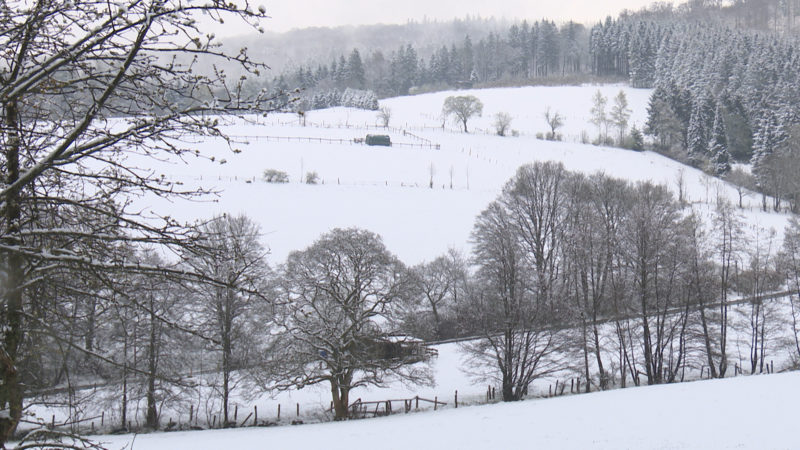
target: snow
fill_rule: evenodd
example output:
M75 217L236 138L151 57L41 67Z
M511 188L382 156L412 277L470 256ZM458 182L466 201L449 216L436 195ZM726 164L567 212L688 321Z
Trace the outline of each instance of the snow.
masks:
M589 394L439 411L346 422L265 428L166 433L132 436L98 437L114 450L132 445L137 450L188 448L195 450L227 448L250 449L269 447L280 448L343 450L375 448L399 449L416 448L447 448L467 450L481 450L498 448L619 449L796 449L797 386L800 381L800 373L791 373L626 389Z
M706 217L719 197L738 203L738 195L733 186L657 154L580 144L582 131L594 138L597 132L587 121L592 97L598 88L610 99L624 89L638 127L644 123L649 91L616 86L538 87L447 92L382 100L393 111L391 130L376 129L376 112L341 108L309 112L306 126L300 126L298 115L284 114L226 124L225 129L237 139L234 153L223 141L211 139L194 144L202 156L215 159L189 158L189 163L130 159L134 163L189 188L203 186L219 193L202 201L171 201L149 197L133 199L132 209L152 210L185 221L202 220L219 213L246 214L262 225L264 244L271 249L270 264L280 264L291 251L302 249L333 227L362 227L382 235L387 248L408 265L431 260L452 248L468 253L474 218L493 200L520 165L534 161L559 160L569 169L590 174L599 172L633 181L654 181L677 191L677 180L682 173L689 203ZM498 448L793 448L797 443L790 440L800 374L761 376L635 389L483 407L452 408L453 393L458 389L460 403L480 403L487 384L464 373L463 353L457 343L437 345L439 356L431 362L436 384L430 387L405 386L395 381L382 388L357 389L351 399L380 400L418 396L451 403L442 411L332 424L143 435L135 437L134 449L211 448L262 448L265 444L278 448L445 448L475 449ZM323 384L268 397L241 392L233 401L243 407L259 406L259 419L274 420L278 403L284 406L283 424L294 417L294 404L300 403L304 422L316 421L330 403L330 386ZM442 128L440 108L447 95L475 95L484 102L484 116L470 121L471 134L462 134L452 122ZM783 231L788 215L760 212L760 196L749 195L741 211L752 234L765 228ZM543 142L534 136L548 130L542 115L547 105L565 116L565 142ZM389 134L394 143L416 144L431 141L436 147L369 147L351 142L368 134ZM493 114L502 111L512 114L519 137L491 136ZM259 180L265 168L287 171L291 183L270 185ZM131 444L132 436L102 436L112 450ZM299 181L310 171L318 172L322 185L308 185ZM537 381L531 393L546 393L551 379ZM741 361L745 336L732 336ZM65 411L37 410L39 417L63 416ZM187 411L164 410L162 423ZM562 380L576 375L567 369L556 375ZM775 355L776 365L785 366L787 356ZM339 139L343 142L324 143L314 139ZM113 392L109 392L109 402L117 401ZM434 187L429 187L432 170Z
M611 99L620 89L627 93L634 123L644 124L649 90L612 86L529 87L445 92L383 100L382 105L392 108L391 130L376 129L377 114L373 111L338 108L308 112L305 126L300 126L297 114L277 114L247 122L238 120L224 127L236 140L233 153L223 141L210 139L195 145L205 158L214 157L216 162L190 158L188 164L140 162L168 179L184 183L184 187L201 186L219 191L219 195L200 202L139 199L132 208L167 212L178 220L193 221L224 213L245 213L262 225L264 245L271 249L270 264L281 264L291 251L303 249L324 233L335 227L362 227L382 235L388 248L408 265L431 260L453 248L468 253L470 236L475 217L495 198L520 165L536 161L554 160L563 162L568 169L589 174L597 172L631 180L664 183L676 192L678 173L684 172L688 200L701 210L710 210L718 195L736 203L739 197L732 186L658 154L581 144L577 141L583 130L593 139L598 132L587 121L593 95L598 89ZM444 130L439 118L442 104L447 95L476 95L485 104L484 115L470 122L471 134L460 133L457 124L448 123ZM746 196L744 215L751 226L782 231L788 216L759 212L760 196ZM565 142L548 142L536 139L534 134L548 131L542 114L547 105L565 115ZM421 144L427 140L441 148L397 146L389 148L353 144L353 139L384 132L390 135L394 144ZM501 137L490 134L494 114L504 110L514 117L512 128L519 131L520 137ZM276 186L259 181L264 169L279 169L289 174L291 183ZM311 171L318 172L322 185L305 185L300 182ZM324 143L314 139L340 139L344 142ZM432 168L434 187L430 188Z

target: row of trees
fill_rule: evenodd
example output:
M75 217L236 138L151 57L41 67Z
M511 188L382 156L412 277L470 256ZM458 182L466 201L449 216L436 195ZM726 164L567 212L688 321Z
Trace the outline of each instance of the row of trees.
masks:
M800 225L795 219L786 230L788 238L781 254L775 251L772 236L767 233L748 234L733 206L721 199L708 224L677 202L666 188L648 183L633 184L601 175L586 176L568 172L558 163L539 163L521 168L499 196L478 218L473 233L472 271L453 253L415 268L426 308L417 309L407 320L411 325L431 324L428 336L446 338L455 335L482 336L466 344L474 368L500 382L504 400L517 400L525 396L532 380L571 367L590 380L585 389L682 381L688 369L706 368L714 378L730 375L735 361L731 355L733 340L749 349L749 373L760 373L776 348L787 349L774 331L794 322L763 298L767 293L780 289L789 277L796 277L796 238ZM728 300L736 295L752 298L735 313ZM794 326L793 343L799 338Z
M511 26L505 36L493 32L475 44L468 35L460 42L442 46L427 56L422 55L410 44L402 45L388 55L376 50L363 58L358 49L353 49L348 56L341 55L327 64L312 62L282 74L271 83L278 86L298 87L312 93L348 88L373 90L380 96L407 95L413 87L441 88L470 86L477 83L509 82L586 73L588 58L588 36L586 28L582 25L570 22L560 27L553 22L544 20L531 23L525 22Z
M31 332L24 350L36 359L19 365L22 377L37 381L38 388L66 385L73 389L83 380L104 381L122 389L108 401L119 413L120 427L127 428L135 405L144 404L143 420L145 428L158 429L163 405L175 406L211 389L213 405L208 413L220 416L220 426L233 426L232 396L246 386L251 395L266 390L296 388L324 382L331 385L336 419L348 417L349 391L364 385L381 384L394 375L408 381L426 383L431 379L425 365L409 364L423 361L425 354L403 348L403 341L389 338L394 328L383 323L394 318L406 293L408 278L402 264L388 252L376 234L356 229L330 231L306 250L292 253L285 264L270 270L258 226L245 216L218 216L196 229L197 248L180 254L180 261L170 265L170 272L122 273L107 277L103 283L90 283L79 293L51 284L47 299L64 309L48 317L70 333L71 348L49 338L47 333ZM127 255L138 266L164 267L168 265L154 250L129 248ZM190 272L192 277L175 275Z
M410 334L433 340L469 334L478 338L465 344L473 370L498 380L505 401L523 399L534 379L571 368L580 370L593 388L681 381L686 368L708 367L713 377L729 374L729 295L753 295L748 313L749 329L735 331L749 337L751 373L763 371L773 345L771 329L782 323L764 297L788 279L796 285L797 236L800 226L796 220L788 227L784 253L775 255L768 237L745 238L742 222L731 206L720 200L709 229L694 214L683 211L665 187L644 183L635 185L601 175L585 176L566 171L559 163L539 163L522 167L494 202L477 219L473 235L474 251L470 260L455 252L408 269L384 247L379 236L359 229L333 230L271 271L267 265L258 229L247 217L219 216L197 228L198 248L184 252L168 271L141 274L121 272L89 284L91 274L78 281L86 284L80 293L55 283L46 297L63 309L49 318L71 333L72 347L61 346L46 333L30 333L29 344L37 357L19 365L26 377L39 379L41 387L89 377L122 384L121 398L115 398L124 425L132 401L145 401L145 425L157 429L161 407L193 396L199 379L185 376L202 360L207 374L200 376L217 391L222 425L231 423L230 398L237 388L288 389L320 383L330 384L336 419L347 418L351 389L398 378L419 384L432 381L422 353L393 336ZM167 267L155 251L130 247L125 253L138 266ZM776 261L785 261L788 271L781 272Z

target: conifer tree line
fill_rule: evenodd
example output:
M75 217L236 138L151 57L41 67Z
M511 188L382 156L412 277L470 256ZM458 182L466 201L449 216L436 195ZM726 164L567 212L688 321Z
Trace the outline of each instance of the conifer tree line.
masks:
M593 28L591 34L592 69L596 74L626 76L634 87L655 88L648 109L646 133L653 137L656 148L719 175L728 175L733 162L751 163L756 180L753 187L774 198L772 207L779 210L784 200L791 211L797 211L798 183L788 181L790 171L798 169L792 162L797 159L797 125L799 118L800 84L797 79L800 63L797 53L799 42L794 36L768 32L748 31L724 21L697 22L677 16L655 21L647 15L637 15L613 20L609 19Z
M474 43L469 35L460 42L443 45L430 55L421 55L411 44L401 45L389 54L378 51L363 54L358 49L327 62L311 62L284 73L272 81L272 85L290 89L298 87L305 91L303 103L311 109L339 105L335 101L337 93L352 89L373 91L380 97L407 95L414 89L434 90L483 84L504 83L520 83L541 78L554 78L585 73L588 66L588 34L585 26L572 22L560 26L552 21L542 20L529 25L528 21L510 26L506 34L492 33Z

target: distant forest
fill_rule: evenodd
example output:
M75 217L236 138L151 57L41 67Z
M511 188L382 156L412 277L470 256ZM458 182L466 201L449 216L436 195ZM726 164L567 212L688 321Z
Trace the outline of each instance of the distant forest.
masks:
M327 60L313 60L287 70L272 79L256 81L259 88L301 91L300 99L293 107L299 111L343 105L378 109L378 98L459 88L573 83L597 81L626 81L636 88L655 88L648 112L649 118L645 132L653 138L655 149L723 176L730 171L732 162L752 162L757 180L743 180L776 198L774 208L780 207L782 197L795 209L797 186L774 186L775 180L796 178L776 171L796 170L794 152L777 151L798 140L800 117L800 47L796 33L800 0L743 0L727 1L693 0L677 7L658 3L639 12L623 12L617 19L610 18L589 28L574 22L559 24L546 20L510 24L505 31L489 31L480 37L467 36L419 51L413 44L399 41L391 52L357 47ZM460 23L461 27L481 31L498 26L497 22ZM452 35L454 25L441 24Z

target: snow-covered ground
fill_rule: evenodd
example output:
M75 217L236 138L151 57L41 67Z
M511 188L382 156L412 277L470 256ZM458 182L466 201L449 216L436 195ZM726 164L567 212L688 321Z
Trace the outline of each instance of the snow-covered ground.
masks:
M458 91L479 97L485 105L484 116L470 122L472 133L464 134L451 122L443 129L439 116L444 98L454 92L388 99L382 103L394 111L390 131L376 130L376 112L340 108L310 112L303 127L295 115L281 114L226 125L227 131L236 138L235 153L223 141L207 140L196 143L198 152L215 160L189 158L188 164L163 162L149 168L189 187L201 186L217 190L219 194L198 202L135 198L134 207L170 215L180 220L203 220L220 213L245 213L262 226L264 244L271 249L270 264L281 264L290 251L302 249L333 227L362 227L382 235L387 247L408 265L430 260L453 248L469 253L469 239L475 217L493 200L520 165L534 161L559 160L570 170L591 173L599 172L634 181L651 180L677 190L678 178L683 177L689 202L706 216L720 196L736 204L739 195L731 185L654 153L600 147L578 143L582 131L594 138L598 131L587 121L592 97L599 88L610 100L620 90L626 91L635 124L644 124L649 91L618 86L544 87ZM451 403L444 411L340 424L137 436L134 449L189 448L254 448L267 445L279 448L362 448L378 446L392 448L690 448L791 448L789 401L800 374L624 390L583 396L452 410L453 393L458 389L460 403L478 403L483 399L487 382L468 377L459 344L442 344L432 365L436 386L422 387L390 383L387 387L355 390L351 399L378 400L419 396ZM278 403L283 406L282 424L295 419L295 404L300 404L302 421L317 421L330 403L329 386L320 385L270 396L241 389L233 402L241 406L239 421L256 405L260 420L275 420ZM760 197L747 196L742 212L750 231L773 228L780 236L788 216L759 211ZM565 143L536 140L535 134L548 131L541 113L548 106L566 116ZM370 147L351 143L354 138L388 131L394 143L433 143L436 147ZM493 114L500 111L509 112L520 137L501 137L490 135ZM106 410L106 420L113 421L118 400L112 387L96 395L110 400L94 402L95 410L82 412L84 418ZM207 391L200 391L192 407L201 410L201 423L219 411ZM189 400L162 410L162 424L172 419L185 424ZM287 171L291 183L271 185L260 180L265 168ZM567 368L553 379L538 380L531 391L542 395L557 378L562 382L578 374ZM304 173L317 171L322 184L308 185L301 182ZM102 437L116 449L130 442L132 437ZM40 417L66 418L68 411L36 410ZM732 338L740 359L746 352L744 335ZM789 357L775 352L775 368L784 367ZM314 142L318 139L343 139L337 143ZM746 414L751 408L759 408L759 415Z
M188 448L195 450L231 448L242 449L275 448L345 450L378 448L391 449L456 449L467 450L544 448L553 449L798 449L796 425L800 372L627 389L592 394L445 410L433 413L412 414L357 421L268 428L166 433L134 436L103 436L96 438L108 443L108 449L165 450Z
M306 126L300 126L297 115L277 114L247 122L237 121L224 128L240 142L234 143L235 152L218 139L196 143L197 150L214 161L190 158L189 163L160 163L151 169L189 187L200 186L217 190L220 195L198 202L139 199L134 206L169 214L181 220L205 219L220 213L245 213L262 225L264 244L271 249L270 264L280 264L291 251L302 249L333 227L362 227L382 235L388 248L409 265L434 258L453 248L468 252L470 233L476 216L495 198L520 165L534 161L554 160L563 162L568 169L588 173L600 172L634 181L649 180L675 188L681 172L686 182L688 200L708 209L719 195L736 203L738 196L730 185L657 154L580 144L577 138L583 130L593 139L598 133L588 120L592 97L598 89L611 100L621 89L628 95L633 123L644 124L649 91L617 86L535 87L446 92L390 99L381 102L392 109L391 137L394 143L420 144L429 141L441 149L417 147L371 147L350 143L353 139L384 132L374 128L377 122L376 112L341 108L308 112ZM457 94L478 96L485 105L483 116L469 122L474 132L465 134L458 131L458 125L450 122L443 130L440 116L444 97ZM784 215L759 212L760 198L749 196L744 213L750 226L782 230L787 219ZM565 142L547 142L536 139L534 134L548 131L542 114L547 105L565 116ZM519 131L520 137L499 137L479 131L492 129L493 114L505 110L515 119L511 127ZM288 172L291 182L280 186L259 181L265 168ZM343 139L345 143L275 140L289 137ZM322 185L308 185L300 183L306 172L318 172Z

